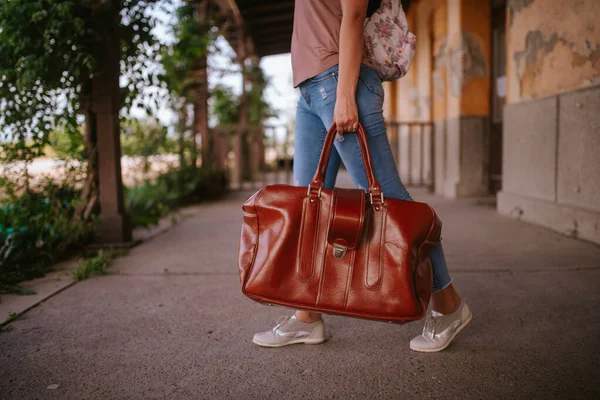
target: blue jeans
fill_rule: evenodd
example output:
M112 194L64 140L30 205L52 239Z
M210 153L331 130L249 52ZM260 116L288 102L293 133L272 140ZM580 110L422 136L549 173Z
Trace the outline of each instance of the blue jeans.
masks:
M299 88L301 93L297 108L295 142L294 181L296 186L308 186L314 176L327 132L333 123L333 117L338 79L338 65L300 84ZM360 121L366 133L375 175L386 197L404 200L413 200L400 179L387 136L383 113L384 89L374 69L361 64L356 94L356 98ZM368 188L368 182L356 134L347 134L336 139L325 177L325 187L330 189L334 187L339 168L342 161L357 187L363 189ZM450 285L451 281L441 243L430 254L433 273L433 290L436 292Z

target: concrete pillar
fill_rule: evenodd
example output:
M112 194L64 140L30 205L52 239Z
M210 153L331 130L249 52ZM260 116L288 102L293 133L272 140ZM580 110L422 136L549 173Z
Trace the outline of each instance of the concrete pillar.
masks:
M414 29L417 39L417 47L414 61L416 74L414 83L417 95L415 101L417 108L413 121L422 122L430 122L432 115L431 93L432 79L432 15L434 11L434 0L427 0L415 4ZM425 147L428 131L422 126L414 125L410 132L408 150L410 154L408 177L411 184L421 186L426 184L425 180L426 170L430 170L430 152Z
M446 67L447 79L445 141L445 180L442 190L446 197L473 196L487 194L488 190L487 163L487 142L489 133L490 89L490 36L491 16L490 3L486 1L478 2L467 0L448 0L447 26Z
M432 54L433 56L431 81L432 116L434 135L433 142L434 153L432 157L434 169L433 173L434 177L434 192L437 194L443 194L445 189L446 171L446 106L448 63L447 45L448 37L447 32L448 14L447 0L436 0L432 16Z
M100 226L97 236L97 241L101 243L124 243L132 240L130 219L126 215L124 207L120 157L121 159L119 110L121 106L119 81L120 69L120 56L119 17L120 1L112 0L110 5L97 12L97 27L99 35L102 56L97 59L97 72L94 76L92 84L92 105L96 118L98 162L98 179L101 211L100 220Z

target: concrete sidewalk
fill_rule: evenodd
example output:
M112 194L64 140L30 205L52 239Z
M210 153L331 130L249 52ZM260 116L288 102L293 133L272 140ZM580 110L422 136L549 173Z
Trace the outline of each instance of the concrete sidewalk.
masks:
M327 316L329 341L319 346L298 345L280 349L261 349L250 342L254 332L269 327L279 315L288 314L286 309L262 306L243 297L238 287L237 252L244 194L232 194L224 201L203 206L199 213L133 250L110 267L111 275L83 281L51 298L12 323L11 328L0 334L0 399L297 399L431 399L600 399L600 334L600 248L498 215L487 200L443 200L415 190L412 196L433 205L444 220L444 244L455 285L469 302L476 318L445 352L430 354L413 353L408 348L408 340L421 331L421 323L397 325Z

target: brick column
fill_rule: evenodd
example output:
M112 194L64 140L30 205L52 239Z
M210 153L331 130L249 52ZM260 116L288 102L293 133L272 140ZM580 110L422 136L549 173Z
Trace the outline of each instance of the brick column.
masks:
M233 141L234 163L234 170L231 185L233 189L238 189L242 187L243 179L243 168L244 164L243 151L243 138L248 126L248 103L246 89L247 79L245 62L247 57L244 36L242 27L239 27L238 40L238 48L237 53L239 62L241 67L242 81L242 88L240 98L239 112L238 129Z
M113 0L110 5L97 13L97 27L100 39L100 51L101 57L97 58L97 72L94 76L92 84L92 98L93 110L96 116L99 187L101 213L100 218L100 226L97 236L97 241L101 243L124 243L132 240L130 219L125 215L121 169L120 123L119 119L120 103L120 89L119 85L120 63L119 15L120 0Z

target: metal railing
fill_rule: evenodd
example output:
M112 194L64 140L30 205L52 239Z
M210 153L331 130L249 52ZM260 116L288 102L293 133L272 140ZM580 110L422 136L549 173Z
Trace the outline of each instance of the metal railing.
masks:
M229 125L212 128L217 167L228 169L230 173L230 180L232 189L241 189L254 190L270 184L292 184L293 145L293 136L289 127L280 125L261 125L249 126L242 134L241 156L235 154L235 137L238 133L238 125ZM407 122L390 121L386 123L388 137L401 179L406 186L421 186L433 191L435 185L434 158L435 130L432 122L411 121ZM241 172L236 172L236 168L241 168Z
M214 142L215 156L217 160L217 167L229 170L231 189L255 190L270 184L292 184L292 173L293 145L290 130L287 126L267 125L256 125L248 126L241 134L241 155L236 154L235 140L239 129L237 125L221 126L212 129L212 135ZM238 167L242 171L237 171Z
M406 186L418 186L427 187L430 191L434 191L435 183L435 135L434 124L430 122L412 121L408 122L390 121L386 123L388 136L393 154L396 161L400 177L403 182Z

